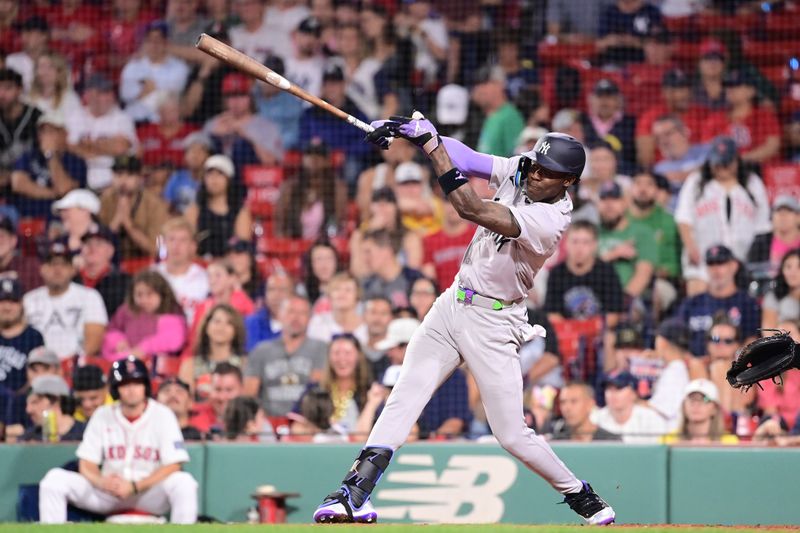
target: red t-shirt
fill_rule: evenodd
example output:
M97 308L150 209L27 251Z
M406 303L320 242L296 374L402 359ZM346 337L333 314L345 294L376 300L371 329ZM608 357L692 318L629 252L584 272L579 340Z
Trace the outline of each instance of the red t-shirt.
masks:
M686 112L677 114L689 130L689 136L691 143L700 142L703 123L707 113L701 108L692 105ZM651 107L640 116L637 122L636 133L636 137L639 137L652 135L652 127L654 122L662 116L670 114L665 104L663 102Z
M626 99L626 112L635 116L639 115L651 107L658 104L661 100L661 90L664 73L675 66L673 65L652 65L645 63L635 63L627 66L625 74L626 83L623 89Z
M449 236L441 230L423 239L424 256L423 263L432 263L435 267L437 283L441 289L450 285L458 271L465 252L473 236L475 230L474 226L470 225L461 234L454 236Z
M131 21L126 20L124 21L114 18L103 21L101 32L108 50L122 59L126 60L137 51L147 25L158 17L156 14L145 10L141 10L135 20Z
M193 411L188 424L195 427L202 433L208 433L212 427L221 428L223 427L223 423L217 416L211 405L207 403L199 403L194 405L192 411Z
M794 426L798 413L800 413L800 372L791 370L783 374L783 386L781 387L770 381L766 381L762 382L763 390L758 390L758 406L763 409L776 411L786 422L791 429Z
M142 153L142 160L145 165L156 165L165 161L171 162L175 167L179 168L183 166L183 159L184 153L183 142L187 136L197 129L194 127L185 123L176 134L170 138L165 137L158 124L145 124L137 128L137 135L140 142Z
M754 107L749 115L741 122L732 122L726 113L722 112L711 115L704 123L701 139L707 142L720 135L727 135L734 139L740 154L761 146L770 136L781 136L781 129L776 114L772 110L761 107Z

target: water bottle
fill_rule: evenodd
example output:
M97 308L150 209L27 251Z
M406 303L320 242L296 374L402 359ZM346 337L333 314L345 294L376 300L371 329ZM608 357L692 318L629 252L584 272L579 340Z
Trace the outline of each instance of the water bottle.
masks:
M43 442L55 443L60 441L57 426L56 412L52 410L44 410L42 413L42 430Z

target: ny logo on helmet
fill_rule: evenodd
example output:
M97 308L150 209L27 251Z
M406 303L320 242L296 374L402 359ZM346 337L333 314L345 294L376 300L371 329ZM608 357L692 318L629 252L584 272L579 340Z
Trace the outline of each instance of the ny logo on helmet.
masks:
M546 155L549 150L551 146L550 146L549 142L545 141L541 145L539 149L539 152L545 155Z

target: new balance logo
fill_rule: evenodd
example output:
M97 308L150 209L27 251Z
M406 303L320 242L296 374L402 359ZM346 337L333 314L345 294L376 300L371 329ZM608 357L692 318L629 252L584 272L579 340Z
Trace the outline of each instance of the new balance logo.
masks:
M539 149L539 152L545 155L546 155L549 150L551 146L550 146L549 142L545 141L546 142L543 142Z

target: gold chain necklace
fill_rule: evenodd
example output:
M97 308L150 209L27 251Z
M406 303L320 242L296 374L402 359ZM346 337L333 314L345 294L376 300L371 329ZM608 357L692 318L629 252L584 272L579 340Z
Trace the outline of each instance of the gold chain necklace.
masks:
M331 386L331 398L333 405L333 413L331 418L336 421L340 421L346 415L348 407L354 395L353 390L348 390L340 392L337 384L333 383Z

